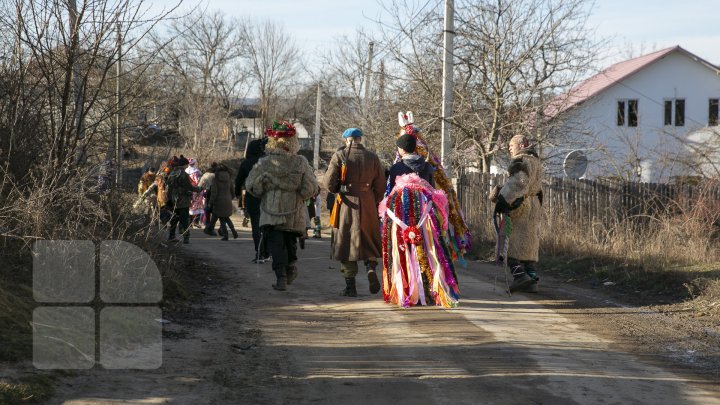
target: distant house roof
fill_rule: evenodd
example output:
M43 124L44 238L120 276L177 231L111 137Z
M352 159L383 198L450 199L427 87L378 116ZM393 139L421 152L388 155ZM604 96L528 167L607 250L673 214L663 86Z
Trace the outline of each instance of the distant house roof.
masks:
M259 109L252 107L241 107L231 112L230 116L234 118L260 118Z
M560 95L550 102L544 111L544 115L548 118L552 118L563 112L572 108L591 98L620 81L632 75L642 69L674 52L681 52L692 59L702 64L715 71L720 73L720 69L716 66L678 46L667 48L645 55L614 64L595 75L587 79L567 92Z

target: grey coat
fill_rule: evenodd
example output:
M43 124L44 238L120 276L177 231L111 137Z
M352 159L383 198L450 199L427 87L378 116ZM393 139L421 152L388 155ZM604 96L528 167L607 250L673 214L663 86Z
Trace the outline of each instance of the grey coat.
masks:
M245 182L245 189L254 196L261 199L260 208L260 226L271 225L280 230L302 234L306 232L307 209L305 200L318 194L319 190L318 184L312 169L305 157L276 149L266 149L267 156L263 157L254 165Z

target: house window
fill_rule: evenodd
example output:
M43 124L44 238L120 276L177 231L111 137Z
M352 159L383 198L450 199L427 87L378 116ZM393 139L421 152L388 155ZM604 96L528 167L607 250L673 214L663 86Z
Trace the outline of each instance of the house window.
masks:
M629 99L625 100L617 100L617 126L637 127L638 123L638 99Z
M664 101L664 125L667 126L673 125L678 126L684 126L685 118L685 99L670 99Z
M637 127L638 123L638 99L632 99L628 101L628 127Z
M685 100L683 99L676 99L675 102L675 126L684 126L685 116Z
M617 125L620 126L624 126L625 124L625 101L618 101L617 106Z
M719 106L719 98L714 98L709 100L709 109L708 126L718 126Z

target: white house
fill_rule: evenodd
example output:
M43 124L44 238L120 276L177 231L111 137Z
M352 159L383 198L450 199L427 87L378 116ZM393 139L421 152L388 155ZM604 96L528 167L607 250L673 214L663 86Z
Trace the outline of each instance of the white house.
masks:
M719 175L713 169L719 167L720 157L716 150L708 154L710 145L718 145L719 133L720 68L687 51L679 46L675 46L612 65L554 100L544 111L556 138L565 140L558 155L563 156L573 150L579 150L590 160L585 177L605 176L652 182L670 181L674 176L699 175Z

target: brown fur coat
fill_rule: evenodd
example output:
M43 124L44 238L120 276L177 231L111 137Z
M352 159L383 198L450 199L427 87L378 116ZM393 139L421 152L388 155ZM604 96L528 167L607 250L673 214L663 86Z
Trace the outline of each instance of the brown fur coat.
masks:
M542 189L542 179L545 173L540 159L532 154L522 152L514 157L509 177L499 192L510 205L519 198L524 198L523 203L509 214L512 221L512 229L509 246L508 257L524 261L538 261L539 256L540 226L542 210L541 204L538 194Z

